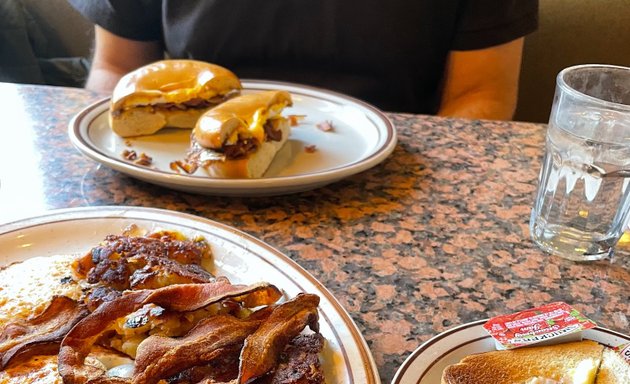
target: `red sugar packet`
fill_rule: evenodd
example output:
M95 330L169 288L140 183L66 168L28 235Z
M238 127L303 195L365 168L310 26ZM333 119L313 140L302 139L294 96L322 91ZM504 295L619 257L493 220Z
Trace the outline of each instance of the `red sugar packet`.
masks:
M579 340L581 339L581 331L596 327L595 323L582 315L575 309L563 302L555 302L543 306L526 310L512 314L499 316L489 319L483 326L494 339L497 349L509 349L543 343L553 340L547 344L553 344L561 342Z

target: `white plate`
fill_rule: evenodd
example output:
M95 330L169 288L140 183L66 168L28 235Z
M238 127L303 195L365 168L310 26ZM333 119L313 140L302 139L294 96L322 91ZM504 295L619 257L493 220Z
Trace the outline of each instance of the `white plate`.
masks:
M108 121L109 98L102 100L87 107L73 118L69 125L69 133L72 143L85 155L116 170L148 182L183 191L211 195L238 195L242 196L286 194L313 189L369 169L384 160L395 148L397 138L393 123L380 111L371 105L347 96L317 88L293 84L265 81L243 80L244 93L275 89L287 90L292 94L294 105L285 109L285 114L305 115L299 126L293 127L289 141L277 155L264 177L260 179L223 179L209 178L200 170L192 176L174 171L169 166L172 161L184 159L189 145L190 129L165 129L154 135L135 138L131 140L120 138L111 131ZM134 149L139 155L142 151L153 158L153 164L149 167L137 165L124 159L122 154L125 149ZM334 131L324 132L315 126L325 121L333 122ZM305 146L316 145L315 153L306 153Z
M432 338L420 346L406 359L393 378L392 384L433 384L440 383L443 370L448 365L457 363L463 358L471 354L491 351L495 350L495 345L493 340L482 326L488 319L465 324L444 332ZM597 327L583 332L583 338L593 340L610 347L615 347L630 341L630 337L608 329Z
M367 345L352 319L330 292L312 276L287 256L265 243L232 227L191 215L159 209L127 207L91 207L85 208L52 211L48 214L15 222L0 226L0 266L37 256L49 256L57 254L82 254L104 239L105 235L119 233L130 224L136 224L147 229L168 229L180 231L187 236L203 235L212 246L216 274L226 275L234 283L253 283L267 280L283 290L287 297L293 297L302 291L320 295L320 331L327 341L323 358L323 364L328 384L379 384L380 380L377 369Z

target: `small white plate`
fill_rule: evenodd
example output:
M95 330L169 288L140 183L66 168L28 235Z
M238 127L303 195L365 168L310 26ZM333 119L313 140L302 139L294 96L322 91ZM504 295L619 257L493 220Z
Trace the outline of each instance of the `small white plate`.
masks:
M425 342L406 359L393 378L392 384L433 384L440 383L443 370L449 365L457 363L466 356L476 353L488 352L495 350L494 340L485 330L483 326L488 319L465 324L442 333ZM605 328L597 327L583 332L583 338L593 340L610 347L615 347L630 341L630 336L625 335Z
M318 88L287 83L251 80L243 80L244 93L275 89L285 90L291 93L295 105L285 109L285 114L305 115L305 119L293 128L288 142L278 154L262 179L224 179L210 178L201 170L191 175L170 169L170 162L184 159L190 143L190 129L164 129L153 135L128 139L120 138L111 131L108 121L109 98L90 105L73 117L69 125L69 135L72 142L83 154L107 166L141 180L182 191L211 195L230 195L243 196L288 194L317 188L366 170L382 162L394 150L397 140L395 128L389 119L378 109L366 103L348 96ZM152 164L147 167L125 160L121 154L126 150L134 150L138 154L143 152L152 158ZM317 128L317 124L330 121L335 130L326 132ZM315 146L315 152L306 152L306 146Z
M211 244L214 258L215 274L227 276L234 283L250 284L261 281L270 282L282 290L287 297L293 297L302 292L314 293L320 296L320 332L326 341L323 357L323 366L328 384L380 384L377 368L365 341L352 319L330 292L311 275L287 256L265 243L232 227L195 216L172 211L149 208L125 207L91 207L52 211L48 214L11 223L0 226L0 266L38 256L50 256L60 254L74 254L81 255L103 240L107 234L120 234L129 224L135 224L150 231L162 229L179 231L189 237L203 236Z

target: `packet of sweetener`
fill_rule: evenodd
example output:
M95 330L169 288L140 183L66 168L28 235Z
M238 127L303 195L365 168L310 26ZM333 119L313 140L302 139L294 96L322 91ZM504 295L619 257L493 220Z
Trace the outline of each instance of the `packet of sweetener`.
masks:
M543 306L526 310L512 314L499 316L489 319L483 326L494 339L498 350L509 349L536 344L541 345L581 340L581 331L597 326L594 322L580 314L577 310L562 302L555 302Z

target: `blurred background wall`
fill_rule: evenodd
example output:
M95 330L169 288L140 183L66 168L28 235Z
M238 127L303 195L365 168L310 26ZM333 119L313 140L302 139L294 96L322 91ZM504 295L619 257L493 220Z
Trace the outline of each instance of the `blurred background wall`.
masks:
M31 14L35 21L40 27L41 31L48 37L48 43L52 52L56 52L63 57L72 57L85 56L89 54L92 45L93 33L93 24L88 21L68 4L66 0L21 0L27 11Z
M93 26L77 12L64 0L0 0L0 81L80 87L85 80L89 66L89 59L93 36Z
M538 31L527 37L525 43L517 110L515 120L547 123L555 89L555 78L560 69L577 64L602 63L630 66L630 0L540 0L540 18Z

